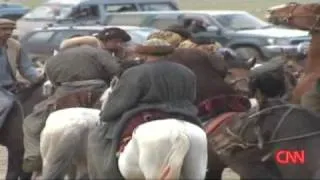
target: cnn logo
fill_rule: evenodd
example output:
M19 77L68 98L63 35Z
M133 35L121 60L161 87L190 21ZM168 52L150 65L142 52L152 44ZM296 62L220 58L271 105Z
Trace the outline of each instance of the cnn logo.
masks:
M290 150L280 150L275 153L275 158L276 162L282 165L300 165L305 163L305 151L303 150L298 151Z

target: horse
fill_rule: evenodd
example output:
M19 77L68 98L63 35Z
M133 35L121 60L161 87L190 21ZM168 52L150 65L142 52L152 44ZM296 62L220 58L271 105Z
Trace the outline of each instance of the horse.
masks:
M320 11L318 3L303 4L295 3L289 3L273 7L268 9L269 17L269 21L278 24L283 24L300 29L309 31L311 35L311 43L308 50L308 54L305 66L304 73L303 77L299 81L297 85L293 91L293 97L290 102L300 104L301 96L310 89L313 88L317 79L320 78L319 70L320 66L318 63L317 59L319 56L319 51L320 49L318 45L320 42L320 33L318 33L319 28L318 24L318 20L317 16L319 15Z
M211 133L208 139L211 143L212 147L223 161L242 178L247 179L257 179L261 178L272 179L318 179L320 176L318 152L317 146L320 142L316 136L320 134L319 123L319 115L295 105L279 103L270 101L268 105L259 112L251 114L243 114L231 112L221 115L219 122L214 123L206 129ZM298 151L303 151L305 155L304 163L297 165L290 164L285 165L277 161L277 156L283 149L289 152Z
M200 113L198 114L204 123L211 118L210 117L225 112L231 111L230 107L224 108L216 108L219 107L223 107L226 102L224 100L224 96L237 97L233 95L240 94L234 89L241 89L245 91L243 94L249 95L248 86L249 81L241 81L240 79L232 85L231 80L241 78L248 80L250 72L250 68L254 66L255 62L254 59L247 62L245 61L236 61L233 56L229 57L223 55L228 59L227 64L222 57L214 53L209 53L207 54L198 49L190 48L177 48L173 54L167 57L168 60L184 65L194 72L197 78L197 96L195 103L198 107ZM222 173L226 166L219 158L217 154L208 145L208 170L206 176L207 179L222 179ZM230 81L229 84L225 81L225 77L228 77ZM239 86L239 82L243 88L234 88L234 86ZM238 73L238 77L234 74L234 73ZM235 71L231 71L233 67ZM232 98L227 98L231 101ZM205 107L211 107L208 109ZM217 98L221 100L216 100Z
M20 179L30 178L31 174L24 173L22 169L23 156L24 152L23 135L22 125L24 117L31 113L34 105L46 98L42 94L42 81L38 83L25 88L21 90L18 94L18 100L14 104L14 105L1 128L0 133L0 144L6 147L8 151L8 163L7 168L6 179L18 179L20 176Z
M226 63L222 57L214 53L209 55L198 49L188 48L177 48L175 52L167 57L168 60L174 62L184 65L194 72L197 77L197 98L195 102L197 105L208 98L223 95L231 95L241 93L248 95L248 79L250 72L250 68L254 66L256 60L251 59L246 62L244 61L231 61Z
M179 120L171 119L156 120L138 125L132 133L131 139L119 155L118 164L121 175L126 179L152 179L158 179L166 174L172 179L178 179L179 177L195 179L203 179L205 176L207 161L207 144L205 132L198 126ZM41 152L43 159L43 178L62 178L68 171L73 164L76 164L77 179L81 177L89 172L90 179L94 179L90 173L94 167L90 167L90 163L87 162L87 156L94 154L96 147L91 147L87 139L90 132L99 123L99 110L95 109L81 108L69 108L56 111L49 115L46 125L41 134ZM107 103L109 94L116 83L111 83L111 86L101 95L102 104ZM202 158L198 158L200 153ZM54 140L59 139L58 143Z

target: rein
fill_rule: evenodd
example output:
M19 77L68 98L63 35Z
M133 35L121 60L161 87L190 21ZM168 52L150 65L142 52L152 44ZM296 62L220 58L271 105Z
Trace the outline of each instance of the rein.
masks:
M229 84L233 86L242 81L248 82L251 80L248 78L236 78L238 79L234 79L229 82Z
M297 7L301 5L302 4L296 3L289 3L289 5L293 7L290 12L289 12L287 16L277 16L275 17L281 18L284 22L289 24L290 20L292 20L294 18L307 18L314 17L316 21L315 22L309 29L310 32L308 33L316 32L320 30L320 29L317 28L318 25L320 25L320 15L315 15L295 16L293 15Z
M298 106L296 105L291 104L287 104L285 105L279 105L267 108L253 114L248 117L248 119L251 119L255 121L259 120L259 118L257 119L253 119L256 117L266 113L271 113L272 110L282 108L289 107L289 108L282 116L280 120L277 124L275 129L272 134L270 140L265 142L262 142L261 137L262 139L261 135L258 135L258 140L261 142L255 143L243 142L245 147L249 147L256 146L260 148L260 150L263 146L263 144L270 144L282 142L295 140L302 139L318 135L320 135L320 131L317 131L294 136L276 139L274 139L278 131L283 123L286 119L287 116L291 113L293 109L298 109ZM239 137L233 133L232 133L230 129L227 129L228 133L234 137L241 138ZM255 130L255 134L261 133L260 132L260 128L256 129Z

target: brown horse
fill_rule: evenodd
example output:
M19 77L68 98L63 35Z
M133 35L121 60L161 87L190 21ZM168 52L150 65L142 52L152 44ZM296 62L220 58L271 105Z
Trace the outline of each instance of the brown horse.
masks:
M312 36L311 43L308 52L307 60L305 66L304 73L305 73L293 91L293 97L291 101L294 103L300 103L301 96L310 89L312 89L317 79L320 78L320 61L317 59L320 55L320 46L318 45L320 42L320 35L319 31L320 29L319 22L320 8L320 4L316 3L306 4L292 3L282 5L273 7L268 10L269 14L269 21L278 24L283 24L304 30L308 30Z
M6 147L8 151L8 161L6 179L18 179L18 178L22 179L29 178L30 174L24 173L22 169L23 156L24 152L23 137L22 123L25 116L26 116L32 112L33 106L45 98L42 95L42 82L41 82L23 90L19 95L20 102L15 103L0 131L0 144Z
M248 71L246 74L248 79L248 77L251 64L248 65L246 62L242 62L226 64L223 60L217 56L212 56L211 58L204 52L198 49L186 48L178 48L172 55L168 56L169 60L186 66L194 72L197 78L197 98L195 103L199 105L200 111L204 105L211 102L214 97L220 97L225 95L229 95L231 96L237 94L237 90L234 90L233 86L226 83L222 74L224 67L228 77L233 72L228 72L228 68L236 68ZM225 164L222 163L215 152L211 149L209 149L208 162L208 170L206 178L209 179L221 179L224 168L226 168ZM206 112L201 111L200 118L204 121L208 121L207 117L213 114L217 114L230 111L230 109L222 109L210 109ZM216 101L214 102L223 103L219 105L224 108L225 101ZM237 72L236 70L233 71Z

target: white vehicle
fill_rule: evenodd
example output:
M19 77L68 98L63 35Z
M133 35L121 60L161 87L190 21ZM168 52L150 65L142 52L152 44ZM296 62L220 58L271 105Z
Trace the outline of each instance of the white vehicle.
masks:
M26 33L31 31L32 29L42 27L48 24L63 23L76 23L78 24L82 22L95 24L102 21L108 13L113 12L124 12L147 11L157 11L178 10L178 4L177 0L49 0L39 6L30 11L17 21L17 30L13 33L20 38Z

